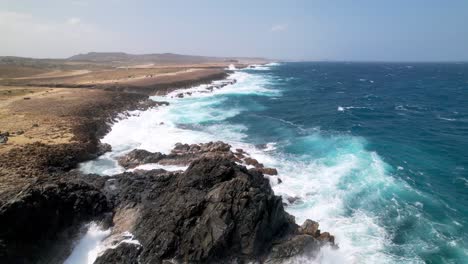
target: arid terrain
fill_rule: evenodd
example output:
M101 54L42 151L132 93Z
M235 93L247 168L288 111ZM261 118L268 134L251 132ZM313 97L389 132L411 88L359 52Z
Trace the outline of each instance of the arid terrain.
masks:
M127 66L124 61L108 61L116 57L106 54L91 53L87 55L77 55L68 60L40 60L10 57L0 57L0 131L10 133L8 143L0 145L0 154L14 147L29 143L40 142L46 144L56 144L69 142L74 136L70 128L74 123L71 119L79 117L79 113L98 106L104 107L109 98L116 95L111 91L121 91L120 97L128 96L127 92L143 95L148 95L165 92L169 89L183 87L224 77L226 68L232 61L200 60L205 57L188 56L184 62L182 55L177 55L176 60L171 62L166 54L164 62L151 61L142 57L142 61L135 59L128 62ZM80 61L74 60L80 58L89 60ZM235 63L238 67L246 64ZM199 58L198 61L192 58Z
M264 174L277 175L276 169L265 167L241 149L231 150L231 146L222 142L189 145L178 143L169 155L136 149L118 160L125 167L152 162L189 166L186 171L170 172L163 170L138 171L109 176L86 175L75 169L80 162L93 159L111 150L111 146L100 142L114 121L130 110L142 110L169 104L150 100L149 96L226 78L229 66L244 67L251 63L266 63L259 59L228 59L168 54L132 55L121 53L90 53L63 60L42 60L8 57L0 58L0 227L0 263L62 263L70 255L74 243L82 236L86 222L95 221L114 230L107 240L121 242L100 255L95 263L163 263L170 259L183 260L187 263L217 263L229 261L241 263L257 260L270 263L280 263L285 259L301 254L315 255L324 244L335 247L334 237L327 232L320 233L317 222L308 220L300 227L284 209L281 197L275 196ZM125 243L122 236L127 231L135 233L141 241L139 245ZM215 85L211 89L220 89L222 85ZM231 80L223 85L236 83ZM249 164L256 168L246 169Z
M4 142L0 144L0 198L5 192L14 193L23 187L22 183L29 182L35 177L24 177L25 174L39 175L40 171L48 169L35 164L45 156L43 152L25 151L33 149L46 149L52 153L56 150L64 147L77 146L80 150L88 142L95 145L98 139L104 135L108 125L117 114L128 109L139 107L140 102L144 102L150 94L162 93L169 89L193 85L225 77L225 68L233 61L206 60L202 57L176 55L176 60L171 61L171 56L162 56L166 59L162 62L151 60L148 56L135 59L114 61L115 57L114 53L91 53L61 60L0 57L0 133Z
M0 57L0 133L4 142L0 144L0 198L5 192L14 193L24 186L20 183L29 182L32 178L23 176L27 174L38 175L40 171L48 169L35 164L42 158L47 157L41 151L37 153L31 149L46 149L52 153L57 149L65 147L76 146L80 149L88 143L96 145L97 140L104 135L108 125L117 114L126 110L140 107L147 99L149 95L165 92L170 89L184 87L223 78L226 74L226 67L233 63L238 67L244 66L243 62L214 58L170 54L156 55L123 55L129 58L122 58L122 53L90 53L61 60L8 57Z
M70 246L70 234L75 234L82 221L108 210L107 204L99 208L101 202L91 201L102 196L95 183L87 183L90 178L85 178L72 172L79 162L92 159L109 150L109 146L100 144L100 140L106 133L119 114L129 110L158 107L158 103L148 99L150 95L162 94L173 89L191 86L225 78L228 72L226 68L231 64L242 67L249 63L261 63L266 61L252 59L244 62L238 60L169 54L135 55L108 53L91 53L64 59L36 59L12 57L0 57L0 226L5 227L0 229L0 263L60 263L69 252L69 248L62 250L55 248L63 243ZM33 224L29 219L35 219Z

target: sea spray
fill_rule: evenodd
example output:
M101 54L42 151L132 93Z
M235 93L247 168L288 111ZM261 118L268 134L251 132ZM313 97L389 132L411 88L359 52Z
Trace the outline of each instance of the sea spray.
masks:
M92 222L88 225L88 229L85 235L79 240L77 244L74 248L71 255L65 260L64 264L93 264L96 259L100 253L104 251L105 247L102 241L111 234L111 229L102 229L97 223Z
M105 174L114 174L124 171L116 162L117 157L135 148L168 153L177 142L188 143L200 143L221 140L242 149L267 166L278 168L279 175L269 177L276 194L282 195L288 211L295 216L298 223L308 218L319 221L322 228L333 233L341 249L335 250L324 248L315 263L423 263L428 260L441 261L462 259L468 254L464 248L466 237L456 238L462 232L466 220L453 218L457 210L415 185L412 178L401 176L414 171L402 165L409 157L398 161L397 165L391 165L381 156L382 150L375 151L375 137L371 130L368 137L358 136L356 132L365 132L366 126L380 120L380 127L385 128L386 124L381 120L400 118L399 101L389 108L381 100L386 96L377 90L369 91L375 83L358 81L354 75L342 75L350 66L336 69L329 65L315 64L283 64L276 65L255 66L234 73L229 78L236 79L237 83L209 91L209 85L201 85L187 90L190 94L181 99L176 96L182 91L175 91L164 97L153 97L154 100L169 101L171 105L136 113L132 116L115 124L103 141L112 145L114 151L81 166L84 171ZM376 83L386 83L378 76L372 76ZM425 110L419 106L418 111L406 113L418 115ZM328 73L334 73L335 79L329 80ZM296 263L312 262L298 258ZM287 197L294 197L294 202L290 203ZM357 97L351 101L346 101L353 96ZM387 149L394 151L391 144ZM398 166L406 168L398 171Z

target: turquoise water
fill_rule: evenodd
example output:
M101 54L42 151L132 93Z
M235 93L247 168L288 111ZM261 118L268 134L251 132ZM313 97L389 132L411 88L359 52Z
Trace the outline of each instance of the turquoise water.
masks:
M197 143L223 139L236 147L243 148L264 164L278 168L279 175L270 177L273 190L287 201L287 197L297 197L298 201L286 207L299 223L308 218L319 221L322 229L334 233L340 250L324 249L317 260L296 259L301 263L468 263L468 171L468 64L298 63L282 63L237 71L230 76L239 82L212 93L204 93L206 86L194 87L192 96L175 98L176 92L158 100L170 101L170 106L141 112L116 124L103 141L113 145L113 151L97 160L82 165L83 171L111 174L123 171L114 161L117 156L136 147L156 151L168 152L176 142ZM278 184L277 177L283 182Z

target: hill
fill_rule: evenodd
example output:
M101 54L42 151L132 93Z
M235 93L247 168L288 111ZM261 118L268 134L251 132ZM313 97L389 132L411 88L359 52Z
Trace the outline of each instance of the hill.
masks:
M131 54L120 52L88 52L90 53L74 55L66 60L73 61L104 62L111 62L116 63L120 62L141 63L167 64L180 63L192 63L196 64L199 63L222 62L228 62L253 61L264 62L268 59L260 58L247 58L225 57L211 57L205 56L185 55L170 53L144 54Z

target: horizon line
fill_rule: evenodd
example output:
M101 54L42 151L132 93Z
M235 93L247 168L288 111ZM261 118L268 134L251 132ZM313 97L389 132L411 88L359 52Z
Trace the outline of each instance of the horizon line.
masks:
M88 51L90 52L77 53L73 55L66 57L39 57L11 55L0 55L0 58L10 57L17 58L31 59L44 60L66 60L74 56L79 55L94 53L120 53L130 55L145 55L168 54L172 55L193 56L201 57L224 58L234 58L257 59L261 59L273 61L277 62L290 63L312 62L329 63L468 63L468 59L458 60L391 60L363 60L355 59L351 60L333 59L289 59L271 58L259 56L227 56L205 55L201 55L187 54L171 52L161 52L139 53L131 53L120 51Z

